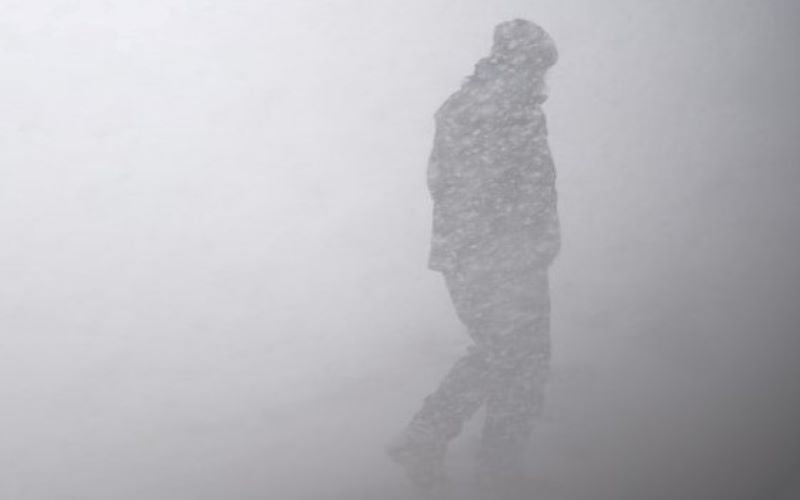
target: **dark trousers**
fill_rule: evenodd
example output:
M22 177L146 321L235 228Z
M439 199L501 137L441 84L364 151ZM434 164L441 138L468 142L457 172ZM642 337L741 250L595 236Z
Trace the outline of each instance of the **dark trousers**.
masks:
M549 320L550 304L546 269L527 268L523 269L488 269L476 271L461 270L445 273L445 280L458 316L465 325L474 343L449 371L435 392L426 398L421 409L413 418L412 425L426 427L444 445L459 434L463 425L484 404L486 408L486 418L483 428L478 459L478 474L490 480L504 480L520 474L524 455L536 419L541 412L550 357Z

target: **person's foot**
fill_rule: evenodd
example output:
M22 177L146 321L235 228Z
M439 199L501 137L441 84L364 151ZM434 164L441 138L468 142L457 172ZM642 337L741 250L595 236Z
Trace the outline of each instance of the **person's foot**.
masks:
M424 498L435 499L447 499L448 482L445 473L444 461L445 451L445 444L438 440L432 432L418 427L410 427L397 438L386 446L386 453L392 460L403 468L408 478Z

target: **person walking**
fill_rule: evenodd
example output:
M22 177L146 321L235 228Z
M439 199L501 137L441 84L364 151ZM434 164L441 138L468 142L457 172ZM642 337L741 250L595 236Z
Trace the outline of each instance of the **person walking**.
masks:
M493 498L512 498L524 478L524 455L536 419L542 409L550 357L548 269L561 248L554 166L548 144L546 122L541 106L545 99L545 73L559 58L553 39L539 26L527 20L515 19L496 26L490 55L477 63L474 72L437 112L434 145L428 162L428 187L434 203L433 231L428 268L442 273L457 314L474 343L448 372L437 389L427 397L399 438L388 446L387 453L404 468L411 481L423 492L443 495L447 488L444 464L447 444L459 434L465 422L484 405L486 411L477 460L477 484Z

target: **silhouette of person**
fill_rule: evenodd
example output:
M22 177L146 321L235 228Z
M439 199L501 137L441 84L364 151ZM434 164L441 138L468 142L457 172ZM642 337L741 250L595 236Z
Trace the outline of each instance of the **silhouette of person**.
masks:
M522 478L526 446L542 406L550 356L548 269L560 248L560 239L554 166L548 145L545 116L540 106L545 99L544 73L558 60L556 46L544 29L529 21L517 19L497 25L490 56L479 61L472 76L437 110L435 140L428 167L428 186L434 203L433 230L429 268L442 273L458 316L474 342L466 354L453 365L435 392L428 396L399 439L386 450L422 491L445 491L444 459L447 443L459 434L464 423L484 405L486 414L477 461L477 483L495 498L504 498Z

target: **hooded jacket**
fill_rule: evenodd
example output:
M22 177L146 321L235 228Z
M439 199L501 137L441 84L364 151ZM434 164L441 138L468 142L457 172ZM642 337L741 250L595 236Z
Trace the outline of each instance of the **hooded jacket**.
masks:
M560 250L560 230L557 212L556 173L548 144L546 118L540 106L546 98L542 91L544 72L557 60L557 53L550 37L539 27L526 21L516 20L497 26L492 56L477 63L475 74L443 104L436 114L436 133L428 164L428 187L434 202L433 231L428 267L436 271L449 272L466 267L516 268L532 266L548 267Z

